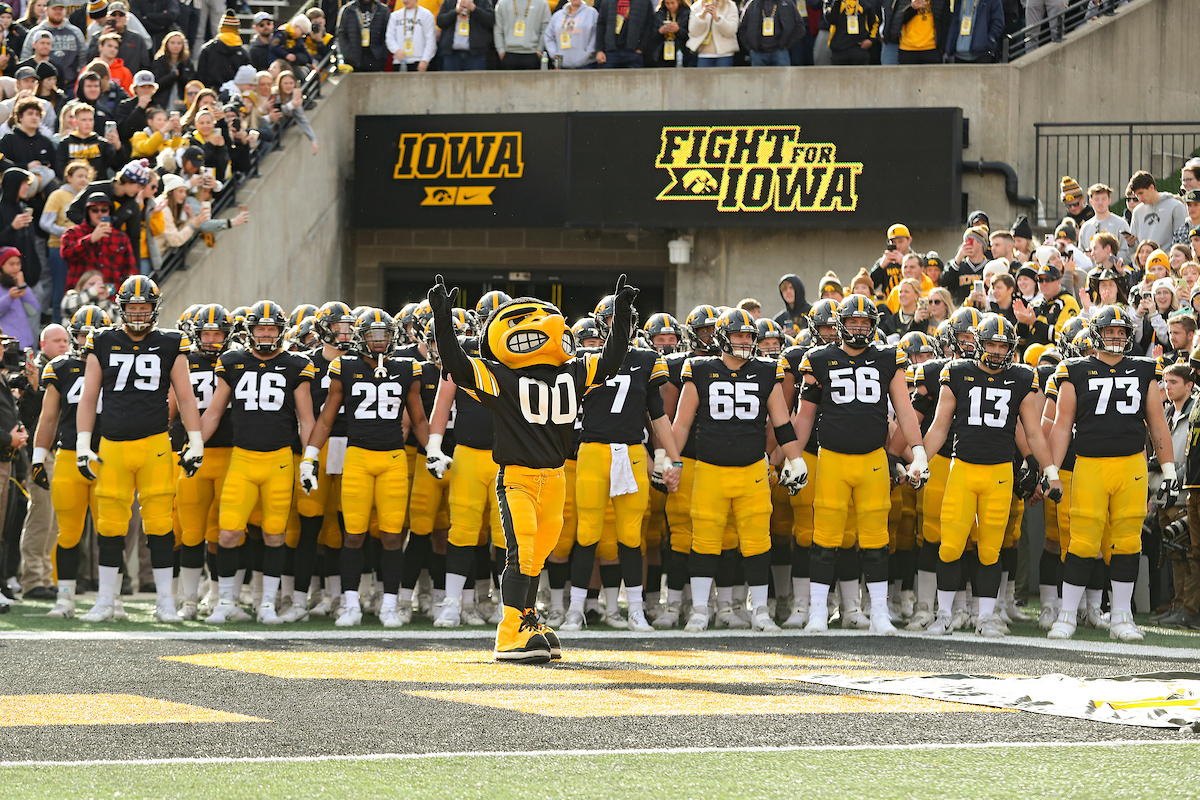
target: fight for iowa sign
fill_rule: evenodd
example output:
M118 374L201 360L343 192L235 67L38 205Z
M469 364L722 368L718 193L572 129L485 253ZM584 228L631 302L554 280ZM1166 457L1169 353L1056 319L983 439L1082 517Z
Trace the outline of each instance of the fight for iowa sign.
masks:
M354 225L359 228L604 226L692 228L699 227L878 227L903 217L910 226L953 225L961 213L960 167L962 119L959 109L887 109L834 111L448 115L432 116L359 116L357 121Z

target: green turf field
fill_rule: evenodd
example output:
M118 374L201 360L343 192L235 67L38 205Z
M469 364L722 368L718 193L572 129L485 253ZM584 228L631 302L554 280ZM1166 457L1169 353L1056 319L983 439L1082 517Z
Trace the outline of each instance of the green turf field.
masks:
M874 800L915 797L948 798L1081 797L1125 798L1180 797L1192 793L1200 776L1200 743L1117 746L997 747L930 749L584 755L465 756L386 761L260 762L202 764L6 767L0 773L8 795L25 798L101 797L142 798L311 798L321 796L368 798L547 798L722 798L870 797Z

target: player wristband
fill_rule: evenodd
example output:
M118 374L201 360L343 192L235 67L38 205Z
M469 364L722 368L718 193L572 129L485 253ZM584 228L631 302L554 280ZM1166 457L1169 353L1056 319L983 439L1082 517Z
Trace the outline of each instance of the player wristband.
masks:
M429 433L425 449L427 455L433 455L442 456L441 446L443 439L443 435L439 434Z
M775 427L774 431L777 444L783 445L797 440L793 425L789 420L781 425Z
M683 465L683 461L675 461L671 463L673 467L681 469Z
M199 431L188 431L188 448L194 452L202 452L204 447L204 439L202 433Z
M1059 479L1059 471L1057 467L1053 465L1047 465L1043 471L1043 476L1049 481L1055 481Z
M91 447L91 431L81 431L77 433L77 440L76 451L90 451Z
M310 445L305 448L304 460L316 461L319 457L320 449Z
M1161 464L1160 469L1164 479L1173 480L1177 480L1176 468L1174 462L1170 462Z
M48 455L48 449L43 447L35 447L33 451L32 462L36 464L44 464Z

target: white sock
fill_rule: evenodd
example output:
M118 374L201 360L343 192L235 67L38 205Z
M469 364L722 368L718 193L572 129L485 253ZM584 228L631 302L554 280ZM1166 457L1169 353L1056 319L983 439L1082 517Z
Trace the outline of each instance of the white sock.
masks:
M936 581L936 573L932 571L919 570L916 575L916 599L918 604L924 604L930 612L933 612L936 601L937 594Z
M952 616L957 593L953 591L937 590L937 615L942 616Z
M285 597L294 596L295 580L294 575L282 575L280 581L280 596Z
M308 600L307 593L299 591L293 589L292 593L293 605L302 608L306 608Z
M551 610L563 610L564 606L564 589L550 589L550 602Z
M446 589L438 589L434 588L432 592L432 602L435 607L439 605L444 601L446 594Z
M714 578L710 577L705 577L693 576L690 580L693 602L693 608L698 610L707 606L714 582Z
M749 586L748 591L751 608L756 610L767 605L769 590L768 584Z
M399 602L406 604L411 604L412 598L414 593L414 589L401 588L399 595Z
M181 567L180 572L179 580L181 592L185 602L190 601L196 601L198 597L200 581L203 573L203 568Z
M838 586L842 601L842 609L847 612L856 610L860 610L859 591L859 582L856 580L852 581L839 581Z
M461 595L463 607L474 607L476 603L476 592L474 588L464 587ZM446 590L449 591L449 586Z
M76 580L59 580L57 583L58 592L67 592L72 598L75 594L76 588Z
M1134 582L1122 582L1112 581L1111 585L1112 587L1111 610L1114 613L1132 613L1132 598L1134 587Z
M381 606L381 611L394 610L397 604L397 595L390 593L384 593Z
M610 614L619 612L618 597L619 599L620 586L614 587L604 587L604 592L606 608L606 613Z
M360 608L360 593L357 591L353 591L347 590L344 594L344 606L347 608Z
M887 614L889 586L888 582L884 581L870 582L867 586L871 602L872 613L880 613Z
M112 605L120 582L119 567L99 566L98 571L97 603Z
M240 596L241 589L245 582L245 577L246 569L239 569L235 572L233 586L235 592Z
M681 603L683 596L683 589L667 589L667 603Z
M1086 603L1089 608L1093 607L1098 608L1102 605L1103 589L1089 589L1091 588L1085 590Z
M979 606L979 617L981 618L993 616L997 602L997 598L988 598L983 597L978 598Z
M1055 606L1059 605L1058 589L1056 585L1039 584L1039 591L1040 601L1042 607Z
M1015 581L1010 580L1005 583L1005 588L1003 596L1006 604L1010 606L1015 606Z
M748 588L746 584L741 584L731 588L732 604L738 608L744 608L748 595Z
M445 578L445 595L447 599L461 602L466 580L466 576L447 572Z
M1071 584L1064 581L1062 588L1062 603L1060 609L1060 613L1069 613L1073 619L1080 607L1080 603L1085 593L1085 587Z
M1002 571L1001 575L1001 579L997 596L997 599L1006 598L1006 591L1010 584L1008 582L1008 571Z
M587 588L577 588L572 586L570 592L570 610L578 611L580 613L584 613L585 607L587 600Z
M151 569L156 587L156 594L159 601L172 599L171 591L173 574L173 567Z
M235 603L234 596L235 592L240 591L240 587L235 576L219 576L218 583L219 601L223 603Z
M644 606L643 593L643 586L627 587L626 592L629 613L631 614L637 611L642 611Z
M263 605L267 605L274 606L281 584L281 578L277 576L263 576L263 591L262 598L260 602Z
M827 605L831 586L811 580L809 590L811 613L828 614Z
M802 600L807 600L810 596L810 578L792 578L793 601Z
M963 610L967 609L967 591L956 591L954 595L952 607L953 611Z
M325 583L326 589L329 593L331 600L335 600L342 595L341 579L340 575L325 577ZM411 591L410 598L411 600Z
M723 587L719 585L716 589L716 595L718 607L731 606L733 605L733 587L729 586Z

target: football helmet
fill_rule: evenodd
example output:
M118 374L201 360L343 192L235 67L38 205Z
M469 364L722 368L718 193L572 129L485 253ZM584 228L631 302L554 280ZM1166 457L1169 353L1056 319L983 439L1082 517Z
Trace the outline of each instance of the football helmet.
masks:
M592 316L601 332L602 338L607 339L610 329L611 321L615 312L615 296L610 294L603 297L598 303L593 311ZM635 308L631 308L631 335L640 329L639 316Z
M359 316L354 329L353 342L353 350L364 356L375 358L386 357L391 354L396 334L396 323L393 317L380 309L370 309Z
M137 275L128 278L122 283L116 298L120 311L122 322L128 329L136 333L142 333L153 328L158 317L161 298L159 287L148 277ZM126 309L131 304L150 304L150 310L132 313Z
M944 342L945 349L952 357L974 359L976 355L976 347L974 335L974 330L982 320L982 316L978 310L972 307L959 308L950 318ZM971 338L964 340L959 337L963 334L969 334Z
M475 312L480 323L485 322L492 312L505 303L509 302L512 298L504 292L498 290L494 290L486 293L478 300L475 306Z
M94 330L112 326L112 321L107 312L95 305L85 305L76 310L69 323L68 327L70 335L70 348L73 353L79 354L83 352L83 346L77 343L77 337L90 335Z
M423 331L422 336L426 346L429 360L436 366L441 367L441 362L436 343L433 320L430 320ZM470 335L468 330L463 322L459 319L457 315L452 315L452 320L455 330L456 336L460 337L465 337Z
M1086 357L1092 355L1096 348L1095 341L1089 327L1085 327L1076 334L1071 346L1075 357Z
M1088 326L1088 321L1080 316L1076 315L1067 320L1063 325L1056 337L1055 343L1059 350L1063 353L1064 357L1072 357L1076 355L1073 350L1072 344L1077 334L1082 330Z
M421 300L413 310L414 322L414 331L419 331L424 330L426 323L433 318L433 312L428 300Z
M423 329L415 328L415 317L414 312L418 303L411 302L404 305L394 317L397 323L397 341L401 344L410 344L415 343L423 337L424 333Z
M316 334L315 323L315 317L308 317L300 322L293 330L292 335L294 343L297 349L302 350L309 350L318 345L319 341Z
M196 313L202 308L202 304L191 304L180 316L177 323L177 328L191 338L192 334L191 323Z
M815 346L817 343L813 333L810 330L806 329L798 332L794 338L792 344L806 349Z
M985 367L1002 371L1012 364L1018 344L1018 340L1015 325L998 314L986 314L974 330L976 356ZM989 343L1003 343L1007 347L1003 354L990 353L984 346Z
M1132 351L1134 344L1134 327L1130 314L1125 309L1115 305L1110 305L1099 308L1091 318L1087 325L1092 345L1095 349L1116 354L1127 354ZM1103 334L1109 328L1119 328L1125 332L1125 341L1119 346L1111 345L1105 341Z
M209 355L219 355L227 347L232 327L232 322L226 309L218 304L210 304L201 307L193 317L191 324L193 332L192 336L194 344L202 352ZM220 331L225 335L219 343L204 343L202 334L207 331Z
M247 344L253 350L260 353L270 353L282 347L288 326L287 316L282 307L273 301L261 300L254 304L246 313L244 325L247 333ZM259 337L255 335L254 329L259 326L276 326L276 332L273 336Z
M685 320L684 327L690 348L697 353L704 355L715 355L718 351L715 339L715 326L720 315L714 306L705 304L695 307L688 315Z
M481 355L485 358L493 358L513 370L538 365L560 366L575 355L576 343L560 310L552 304L535 298L517 298L502 305L490 316L481 333L480 340Z
M312 304L300 304L295 307L290 314L288 319L289 323L289 327L296 327L304 320L314 316L318 312L318 307Z
M590 339L603 339L598 326L594 319L590 316L579 319L573 326L571 330L578 347L584 347L583 341Z
M714 339L720 352L725 353L740 359L749 359L757 355L760 333L754 319L743 309L731 309L720 316L717 321L714 333ZM734 344L731 337L736 333L747 333L751 335L751 341L747 344Z
M773 320L765 317L757 320L755 325L758 329L758 346L759 354L772 359L776 358L786 345L785 335L781 326Z
M838 341L837 336L836 317L838 305L837 301L828 298L823 299L812 305L808 315L808 329L816 346ZM820 328L833 328L835 332L832 337L827 338L820 333Z
M879 314L873 301L861 295L851 295L838 304L834 321L834 325L843 344L856 349L864 349L875 340L875 335L878 330ZM851 332L845 323L851 319L866 319L869 327L864 331Z
M911 331L900 339L899 346L912 362L917 355L927 354L931 357L937 357L941 350L932 338L921 331Z
M344 352L349 351L352 343L356 319L347 304L339 301L331 301L324 304L318 311L314 320L314 325L318 338L322 343L331 345Z
M249 310L249 306L239 306L229 311L229 315L232 322L232 328L230 338L232 344L244 345L247 339L247 334L245 326L245 319L246 315Z
M684 330L676 318L666 312L658 312L649 317L642 328L652 345L655 337L661 335L674 335L676 339L676 344L666 344L654 347L660 354L665 355L676 352L684 341Z

